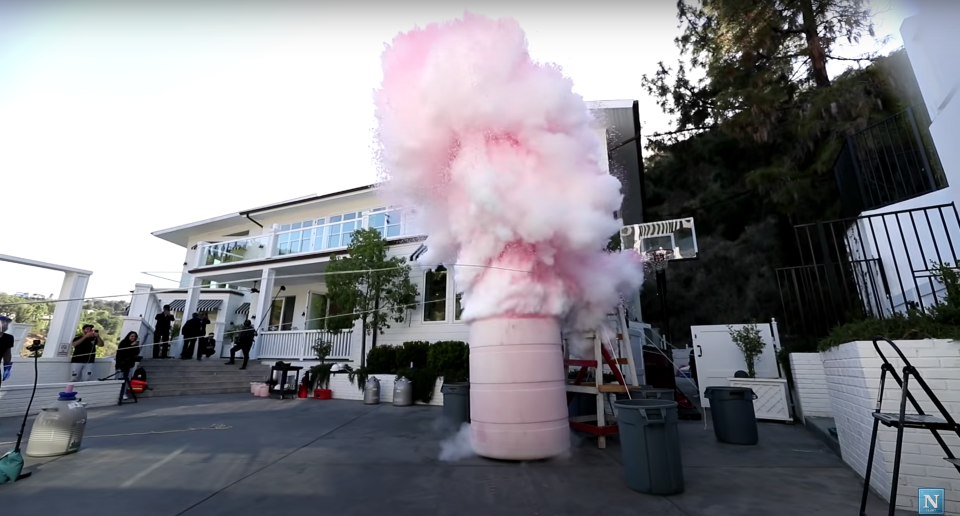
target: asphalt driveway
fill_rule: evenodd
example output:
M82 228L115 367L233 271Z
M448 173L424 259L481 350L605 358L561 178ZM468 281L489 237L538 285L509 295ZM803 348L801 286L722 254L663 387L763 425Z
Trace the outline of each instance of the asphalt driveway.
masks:
M88 516L123 513L141 516L230 516L300 514L423 516L595 515L728 516L775 514L782 516L820 514L855 516L861 488L856 476L800 425L761 424L761 444L752 448L719 444L701 422L681 423L686 493L661 498L633 492L624 485L619 446L614 438L606 451L597 449L594 441L578 440L569 458L533 463L509 463L470 458L454 462L440 462L440 441L449 434L438 423L441 408L432 407L367 406L355 401L271 400L242 394L144 399L139 404L91 410L83 448L79 453L47 461L27 460L33 476L15 484L0 486L0 513L15 515L57 515ZM0 442L14 440L19 421L0 418ZM872 499L869 514L886 514L882 500Z

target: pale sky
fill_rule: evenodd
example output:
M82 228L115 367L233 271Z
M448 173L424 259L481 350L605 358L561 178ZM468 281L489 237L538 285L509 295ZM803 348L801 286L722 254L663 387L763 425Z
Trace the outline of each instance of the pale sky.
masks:
M492 17L514 17L526 31L534 58L560 64L585 100L639 99L644 134L670 129L669 120L643 92L640 76L654 73L657 61L677 62L675 0L556 2L546 8L543 2L446 0L442 2L394 3L353 1L349 7L304 6L307 2L266 2L255 8L243 3L205 3L203 7L124 7L117 3L76 2L73 7L26 9L0 4L0 188L4 216L0 253L94 271L86 295L128 297L135 283L150 283L161 289L177 284L142 274L148 270L178 281L185 250L151 236L153 231L297 197L341 190L373 182L375 174L370 151L374 123L371 93L381 79L379 57L384 45L402 30L460 16L465 9ZM62 274L0 262L0 291L58 295ZM893 36L885 51L901 46L898 31L906 8L879 0L878 37ZM849 51L850 55L878 47L870 40Z

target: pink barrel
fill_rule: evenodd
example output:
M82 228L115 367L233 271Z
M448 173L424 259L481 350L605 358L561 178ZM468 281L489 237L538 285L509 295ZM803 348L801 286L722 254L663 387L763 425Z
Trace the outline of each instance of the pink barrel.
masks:
M471 429L474 452L483 457L506 460L533 460L549 458L564 454L569 448L570 440L560 326L554 318L497 318L474 321L470 325L470 387Z

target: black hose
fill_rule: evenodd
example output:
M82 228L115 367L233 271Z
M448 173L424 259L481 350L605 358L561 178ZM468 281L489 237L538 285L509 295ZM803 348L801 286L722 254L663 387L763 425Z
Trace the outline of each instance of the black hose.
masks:
M17 453L19 453L25 428L36 392L38 383L38 364L39 350L33 350L34 368L35 375L32 393L26 410L24 416L21 427L14 450Z

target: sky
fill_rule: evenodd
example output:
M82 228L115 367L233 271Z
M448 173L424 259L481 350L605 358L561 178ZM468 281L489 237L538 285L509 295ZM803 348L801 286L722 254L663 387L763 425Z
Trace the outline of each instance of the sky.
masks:
M350 2L351 8L292 1L248 2L194 3L191 8L163 2L99 3L3 2L0 6L0 186L4 216L0 253L93 271L86 295L128 297L136 282L169 289L177 284L144 273L178 280L185 250L150 235L154 231L296 197L337 191L374 182L376 171L372 158L373 107L371 94L381 81L380 52L394 36L411 28L458 17L466 10L492 17L514 17L526 31L533 58L559 64L586 100L638 99L644 134L670 129L670 120L642 90L641 76L655 73L658 61L677 62L675 0L556 2L545 10L539 2L450 0L412 3ZM0 262L0 291L59 295L62 273ZM899 26L911 7L892 1L875 1L877 37L892 36L884 47L872 40L846 50L846 55L900 47Z

